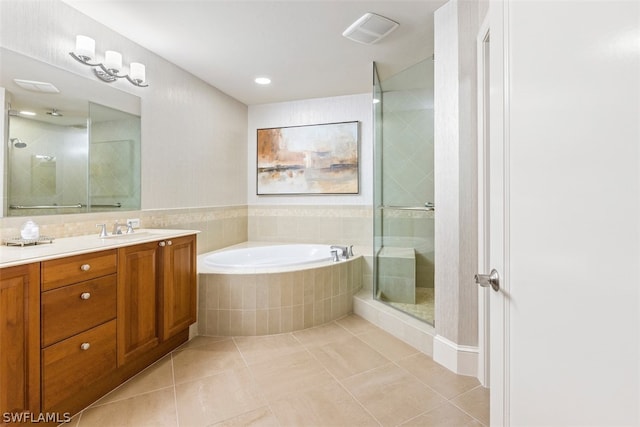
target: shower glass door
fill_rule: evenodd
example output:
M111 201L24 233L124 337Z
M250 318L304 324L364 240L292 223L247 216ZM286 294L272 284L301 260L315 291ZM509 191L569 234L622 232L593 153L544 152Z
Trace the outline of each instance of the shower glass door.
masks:
M434 125L433 92L433 59L427 59L381 82L374 63L374 209L374 298L431 324L434 322L434 222L435 218L434 195L434 162L433 147Z

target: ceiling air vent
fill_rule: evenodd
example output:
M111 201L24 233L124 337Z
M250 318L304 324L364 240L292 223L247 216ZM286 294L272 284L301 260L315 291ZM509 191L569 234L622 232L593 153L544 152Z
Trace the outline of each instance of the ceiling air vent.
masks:
M60 92L53 84L46 82L33 81L29 80L17 79L13 79L16 84L24 89L37 92L52 93L58 93Z
M386 36L398 27L398 23L382 16L371 13L366 13L345 30L342 35L345 37L362 44L374 44Z

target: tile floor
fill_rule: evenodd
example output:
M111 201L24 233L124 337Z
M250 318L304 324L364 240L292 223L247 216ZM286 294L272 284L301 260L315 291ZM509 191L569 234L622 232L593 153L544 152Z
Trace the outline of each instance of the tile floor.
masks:
M71 424L75 427L104 426L348 426L483 426L489 425L488 390L480 386L475 378L455 375L423 354L356 315L351 315L325 325L292 333L255 337L197 337L165 357L76 416Z

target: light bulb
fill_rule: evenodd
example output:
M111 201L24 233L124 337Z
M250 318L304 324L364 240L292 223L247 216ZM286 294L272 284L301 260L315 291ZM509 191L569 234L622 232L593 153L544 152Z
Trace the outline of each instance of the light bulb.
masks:
M113 51L105 51L105 60L104 65L108 70L112 71L119 72L122 67L122 56L119 52Z
M130 65L130 70L129 77L133 80L140 83L145 81L145 65L144 65L140 63L132 62Z
M93 59L95 55L95 42L92 38L82 35L76 35L76 45L75 54L79 57L83 58L87 60Z

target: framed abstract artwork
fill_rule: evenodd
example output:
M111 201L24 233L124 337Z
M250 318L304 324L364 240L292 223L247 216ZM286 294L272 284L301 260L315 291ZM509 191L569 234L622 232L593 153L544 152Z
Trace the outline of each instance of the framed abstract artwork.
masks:
M359 190L359 121L262 129L257 129L257 195L334 194L357 194Z

